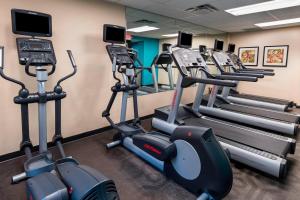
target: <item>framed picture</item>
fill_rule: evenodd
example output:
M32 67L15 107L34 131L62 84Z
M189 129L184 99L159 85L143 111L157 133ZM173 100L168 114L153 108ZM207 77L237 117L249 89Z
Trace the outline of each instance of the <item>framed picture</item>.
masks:
M281 45L279 46L265 46L264 49L263 66L267 66L282 67L287 67L288 55L289 46L287 45Z
M240 47L238 53L238 55L240 59L245 66L258 66L258 63L259 47L257 46L253 47Z

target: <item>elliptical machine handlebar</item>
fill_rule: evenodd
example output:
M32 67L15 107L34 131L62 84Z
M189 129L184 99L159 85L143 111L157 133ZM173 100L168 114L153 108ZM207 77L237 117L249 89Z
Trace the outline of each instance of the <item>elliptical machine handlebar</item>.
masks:
M73 69L73 72L65 76L58 81L56 87L59 86L60 86L61 83L66 80L73 76L77 73L77 66L73 55L71 50L67 50L68 56L72 65Z
M26 63L25 66L25 70L26 74L30 75L28 76L36 77L37 75L37 74L30 72L30 67L32 63L34 60L34 58L30 58ZM49 57L46 58L50 61L48 62L51 63L52 67L50 71L49 73L48 71L48 76L52 75L55 71L56 69L56 65L54 61L54 60Z
M4 77L4 79L14 83L21 86L22 89L20 90L27 90L25 85L24 83L20 81L7 76L6 74L5 76L3 69L4 71L4 47L2 46L0 46L0 49L1 53L0 51L1 60L0 65L1 63L0 68L0 74L3 79Z

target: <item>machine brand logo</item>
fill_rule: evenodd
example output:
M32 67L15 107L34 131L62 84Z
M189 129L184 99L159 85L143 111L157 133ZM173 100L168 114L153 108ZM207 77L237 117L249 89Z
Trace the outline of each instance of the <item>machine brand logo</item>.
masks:
M149 150L159 155L161 155L161 151L160 151L154 147L148 144L144 144L144 148Z

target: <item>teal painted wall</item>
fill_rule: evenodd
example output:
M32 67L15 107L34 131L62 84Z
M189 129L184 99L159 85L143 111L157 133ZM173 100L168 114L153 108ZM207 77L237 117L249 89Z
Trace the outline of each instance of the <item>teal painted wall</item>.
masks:
M133 36L132 40L132 48L138 51L138 57L143 64L144 67L151 67L151 65L155 56L158 55L159 51L159 39L147 38L145 37ZM145 86L146 85L152 85L153 81L152 74L146 70L143 70L141 80L141 85ZM156 71L156 76L158 76L158 71Z

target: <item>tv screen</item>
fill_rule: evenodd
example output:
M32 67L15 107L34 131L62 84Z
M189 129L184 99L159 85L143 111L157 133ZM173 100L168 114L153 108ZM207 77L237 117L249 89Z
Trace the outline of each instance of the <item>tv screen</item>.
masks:
M219 40L215 40L214 49L220 51L224 50L223 49L224 42Z
M205 45L199 45L199 51L201 54L205 54L206 53L206 49L207 49Z
M52 36L52 21L51 16L47 14L24 10L14 9L13 8L11 12L12 20L12 25L13 33L17 34L33 36L37 36L50 37Z
M126 40L126 31L125 27L118 26L114 25L111 25L105 24L103 30L103 41L105 42L121 44L124 44Z
M228 52L230 53L234 53L235 51L235 44L229 44L228 47Z
M163 43L162 46L162 51L168 51L168 50L171 45L172 44L167 43Z
M178 44L176 44L180 47L185 48L191 48L192 46L192 41L193 35L189 33L181 32L179 32L178 39Z

